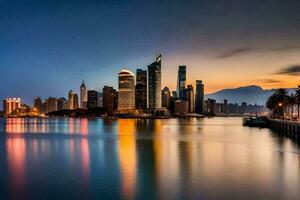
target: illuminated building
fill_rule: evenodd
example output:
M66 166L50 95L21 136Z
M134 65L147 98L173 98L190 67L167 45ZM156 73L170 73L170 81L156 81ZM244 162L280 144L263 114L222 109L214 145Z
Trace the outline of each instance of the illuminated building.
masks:
M104 86L103 91L103 108L104 108L109 112L110 112L117 109L118 103L118 94L116 90L112 87L108 86Z
M58 103L56 98L50 97L49 98L45 100L45 113L48 113L53 112L58 110L57 103Z
M186 97L185 93L186 85L186 66L179 66L178 72L177 83L177 94L178 94L180 99L185 99Z
M72 90L70 90L68 94L68 109L72 109L71 110L79 108L78 107L78 95Z
M171 95L171 93L168 87L165 87L162 91L162 107L164 107L168 109L170 109Z
M136 78L135 95L135 105L136 109L143 109L147 108L147 70L137 69L136 74Z
M80 107L82 108L86 108L87 106L88 97L87 96L87 88L84 81L83 81L80 87Z
M133 73L127 70L121 70L118 75L119 83L118 103L118 110L130 109L134 109L135 107L135 77Z
M98 92L95 90L88 90L87 95L88 99L87 97L88 101L87 102L87 107L89 108L93 108L98 106Z
M188 85L186 89L185 96L186 94L186 100L188 103L188 112L190 113L194 113L195 111L195 102L194 98L195 100L194 90L192 85Z
M7 99L3 100L3 109L4 115L8 115L10 114L17 109L21 107L21 99L19 98L5 98Z
M203 113L204 111L204 86L201 80L196 80L196 92L195 105L195 109L196 113Z
M148 108L153 109L161 108L161 84L161 61L162 57L160 54L156 59L156 61L149 65L148 68Z

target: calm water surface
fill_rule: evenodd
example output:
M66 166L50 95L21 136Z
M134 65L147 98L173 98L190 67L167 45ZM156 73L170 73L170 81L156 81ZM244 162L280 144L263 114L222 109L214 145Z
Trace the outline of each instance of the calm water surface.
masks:
M138 120L132 119L107 120L101 119L0 119L0 199L144 199L273 199L300 199L300 151L299 144L289 139L280 137L267 129L261 129L241 127L241 118L206 118L201 119Z

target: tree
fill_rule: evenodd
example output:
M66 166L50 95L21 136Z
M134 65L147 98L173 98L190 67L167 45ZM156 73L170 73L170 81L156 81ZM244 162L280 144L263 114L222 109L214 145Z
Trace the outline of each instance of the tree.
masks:
M296 100L297 110L298 118L299 120L300 110L300 85L298 85L298 87L295 92L296 93L295 98L296 96Z

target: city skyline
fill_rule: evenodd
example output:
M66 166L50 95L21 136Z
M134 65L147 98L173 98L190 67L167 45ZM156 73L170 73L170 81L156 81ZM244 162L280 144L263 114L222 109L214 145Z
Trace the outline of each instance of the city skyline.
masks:
M2 78L2 83L9 86L0 89L0 99L10 96L21 96L26 103L37 95L45 98L49 96L62 96L71 88L77 85L78 81L87 80L89 85L98 90L105 85L117 86L117 79L112 79L124 66L133 72L138 68L144 68L151 62L154 55L158 52L164 55L162 74L168 74L162 78L162 86L168 86L172 91L176 89L176 81L177 69L178 65L186 65L188 69L187 85L192 84L195 88L195 80L200 79L207 83L206 92L210 93L225 88L231 88L254 84L266 88L293 87L298 84L295 75L299 74L299 50L300 32L298 8L300 3L296 1L286 1L284 5L274 1L256 1L246 2L234 1L227 3L206 0L185 2L177 0L172 3L151 1L144 5L138 1L124 2L116 1L112 2L82 1L71 2L66 0L58 2L48 1L38 2L29 0L26 4L21 2L3 0L0 5L1 20L0 25L5 28L0 37L1 46L0 57L0 67L8 74ZM165 13L166 8L171 12ZM177 11L181 13L180 18Z

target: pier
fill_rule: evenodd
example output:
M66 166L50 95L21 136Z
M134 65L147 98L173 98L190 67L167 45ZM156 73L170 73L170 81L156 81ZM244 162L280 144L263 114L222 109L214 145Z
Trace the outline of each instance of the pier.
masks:
M299 122L283 120L275 119L269 119L269 128L273 130L278 133L283 134L289 137L300 139L300 124Z

